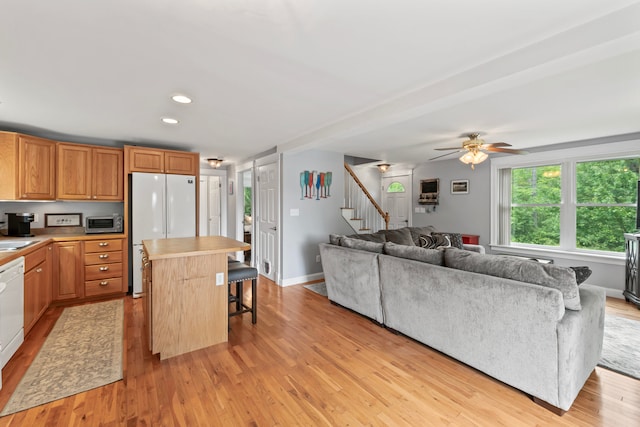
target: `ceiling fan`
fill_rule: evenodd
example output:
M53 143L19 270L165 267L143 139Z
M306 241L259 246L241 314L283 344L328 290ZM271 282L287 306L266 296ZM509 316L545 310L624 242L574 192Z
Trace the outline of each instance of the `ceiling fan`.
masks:
M479 138L479 133L470 133L465 135L468 139L462 143L462 147L437 148L434 150L442 151L457 150L453 153L447 153L430 159L428 160L433 160L453 154L457 152L467 151L458 159L466 164L471 164L471 168L474 169L475 164L478 164L486 160L489 155L483 151L494 152L499 152L513 154L527 154L528 151L505 148L503 147L510 147L511 145L507 143L501 142L486 144L484 140Z

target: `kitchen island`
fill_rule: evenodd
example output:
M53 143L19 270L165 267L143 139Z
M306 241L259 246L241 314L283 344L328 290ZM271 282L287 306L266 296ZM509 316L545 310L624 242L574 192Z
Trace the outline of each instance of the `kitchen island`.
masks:
M161 360L227 341L228 337L228 297L227 274L227 253L248 250L251 245L222 236L143 240L143 289L145 324L150 350L153 354L159 354Z

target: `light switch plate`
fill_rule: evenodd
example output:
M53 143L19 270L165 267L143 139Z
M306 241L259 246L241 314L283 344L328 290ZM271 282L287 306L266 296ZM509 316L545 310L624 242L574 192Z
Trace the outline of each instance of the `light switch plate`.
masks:
M219 272L221 273L216 273L216 285L219 286L224 285L224 272Z

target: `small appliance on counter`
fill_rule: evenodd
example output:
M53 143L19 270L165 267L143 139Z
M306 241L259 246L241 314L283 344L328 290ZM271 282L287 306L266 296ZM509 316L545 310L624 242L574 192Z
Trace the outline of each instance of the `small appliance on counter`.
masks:
M85 231L87 234L102 233L119 233L123 232L123 216L119 214L111 214L113 215L93 216L86 216L86 222Z
M30 228L31 222L35 221L34 220L34 213L7 213L8 220L7 233L8 236L17 237L29 237L33 236L31 233Z

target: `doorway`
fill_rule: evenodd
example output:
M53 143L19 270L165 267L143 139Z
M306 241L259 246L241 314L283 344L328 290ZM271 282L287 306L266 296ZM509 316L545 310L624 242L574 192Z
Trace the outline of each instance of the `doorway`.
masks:
M200 175L200 189L199 233L200 236L212 236L221 235L222 225L222 204L221 193L222 181L220 176L206 176Z
M382 196L383 210L389 213L389 229L396 229L405 227L410 225L411 200L410 175L400 175L402 176L382 177Z
M257 253L253 256L258 270L262 275L275 282L278 283L279 249L279 232L278 228L279 216L279 184L278 163L275 162L261 165L256 168L257 177L256 184L256 206L257 212L254 212L255 224L255 230L257 234Z
M240 173L240 179L241 185L240 192L238 196L242 198L242 212L241 221L242 225L243 241L253 246L253 178L253 173L251 170L247 170ZM244 252L244 262L253 266L252 253L255 253L250 249Z

